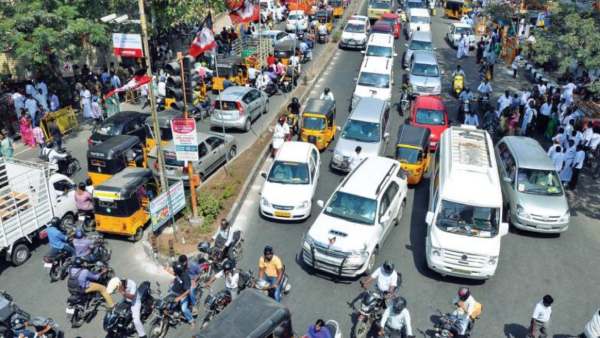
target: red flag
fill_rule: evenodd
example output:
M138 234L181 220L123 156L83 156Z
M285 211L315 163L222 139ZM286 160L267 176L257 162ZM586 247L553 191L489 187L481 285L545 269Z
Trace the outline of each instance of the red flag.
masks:
M116 88L108 92L104 97L105 99L117 93L126 91L132 89L136 89L147 83L151 82L151 77L146 74L139 74L141 75L136 75L124 85L118 88Z
M212 30L212 18L210 13L204 21L200 27L200 29L196 35L189 48L188 52L191 56L196 57L206 51L214 49L216 46L216 42L214 38L214 34Z
M255 22L259 21L260 15L260 7L249 0L245 0L244 5L239 9L230 12L230 18L233 24L237 24L244 23Z

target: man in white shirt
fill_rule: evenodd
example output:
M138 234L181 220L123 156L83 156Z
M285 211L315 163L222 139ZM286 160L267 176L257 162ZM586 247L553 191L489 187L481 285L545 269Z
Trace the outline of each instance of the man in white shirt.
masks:
M588 122L585 129L582 134L583 136L583 143L585 146L589 146L589 144L594 132L593 129L593 125L592 121L588 121Z
M272 157L275 158L276 154L279 149L283 144L290 134L290 130L287 123L287 119L282 114L279 119L274 128L272 139Z
M492 87L487 78L486 77L480 84L477 89L478 91L481 95L490 94L492 93Z
M33 81L27 81L26 85L25 86L25 93L28 95L33 96L36 92L35 88L32 82Z
M383 336L387 333L387 337L392 337L399 336L397 337L413 336L410 314L406 306L407 302L403 297L395 298L393 305L385 309L380 322L380 330L379 335Z
M15 91L11 96L11 97L17 117L19 119L21 110L25 108L25 98L22 94L17 91Z
M110 295L116 291L122 295L122 296L127 302L131 304L132 319L135 329L137 333L140 338L146 338L144 327L141 318L140 314L141 306L141 298L137 291L137 285L133 280L129 279L120 279L117 277L112 278L107 285L107 291Z
M254 86L257 78L258 71L254 66L253 68L252 66L248 68L248 75L249 83Z
M573 171L570 183L569 184L569 188L573 190L577 187L578 177L583 167L585 160L585 156L586 154L584 150L584 146L582 145L577 145L576 149L575 158L572 165L573 165Z
M458 333L461 335L465 335L469 325L469 322L475 318L479 315L480 308L478 309L478 304L474 297L471 294L469 288L465 287L461 287L458 291L456 296L453 300L453 304L457 307L453 313L453 314L458 315L460 319L461 332Z
M578 87L572 82L569 82L567 85L563 86L563 91L562 96L568 104L572 103L573 101L573 94L574 90Z
M397 287L398 279L398 273L394 270L394 266L390 261L385 261L383 265L375 270L364 282L361 282L364 288L368 288L373 281L376 281L377 290L382 293L388 298L392 296L395 292Z
M594 313L590 321L586 324L583 335L584 338L595 338L600 337L600 309L597 309Z
M26 100L25 101L25 107L33 122L34 121L35 121L36 114L38 110L38 104L36 100L31 96L28 95Z
M327 100L334 101L335 103L335 99L333 94L330 90L329 88L325 88L323 92L320 97L321 100Z
M554 165L556 172L559 173L561 172L565 161L565 154L561 146L555 144L550 148L548 153ZM554 149L551 148L554 147Z
M537 85L538 89L539 92L541 96L545 96L547 89L547 87L544 81L542 81Z
M349 170L352 171L359 165L364 158L365 157L361 154L362 150L362 147L358 146L357 146L354 153L351 157L349 163Z
M537 111L533 108L533 104L529 103L526 108L523 118L522 124L521 125L520 134L526 136L529 128L529 124L533 121L534 117L537 115Z
M529 330L529 335L532 337L547 337L548 333L547 332L551 316L552 310L551 306L553 302L553 298L549 295L545 295L541 301L537 303L534 309L531 320Z
M225 289L231 293L232 300L236 298L238 294L239 282L239 273L236 269L232 261L226 260L223 264L223 269L210 278L210 279L206 284L210 286L216 279L224 278L225 284Z
M497 116L501 116L500 115L506 108L510 106L511 102L510 92L507 90L498 100L498 107Z
M551 116L552 110L552 103L547 101L542 104L542 105L539 112L537 125L539 133L544 133L546 129Z

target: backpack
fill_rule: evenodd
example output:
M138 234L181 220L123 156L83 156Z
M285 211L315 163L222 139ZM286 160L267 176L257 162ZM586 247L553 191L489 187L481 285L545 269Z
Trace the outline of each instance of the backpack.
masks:
M74 274L70 273L67 282L67 287L70 294L73 295L79 294L83 292L84 291L79 284L78 278L81 273L84 269L80 269L77 273Z

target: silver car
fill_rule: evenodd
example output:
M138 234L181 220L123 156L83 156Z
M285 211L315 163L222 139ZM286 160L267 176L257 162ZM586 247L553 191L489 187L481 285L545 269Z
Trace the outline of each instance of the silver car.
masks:
M430 52L417 51L413 53L411 62L409 79L413 93L420 95L441 95L441 72L435 55Z
M350 171L350 162L355 152L357 146L362 147L361 156L365 157L383 155L389 138L388 128L389 112L389 105L386 101L368 97L364 97L359 100L350 114L342 130L338 139L330 165L332 169L346 172Z
M194 173L199 175L201 180L205 179L222 165L235 157L238 149L237 143L234 137L230 135L210 132L197 132L199 162L193 162ZM173 141L169 141L166 145L162 145L165 162L165 175L168 180L183 180L185 185L188 185L189 175L183 161L177 161L175 149ZM157 150L155 146L148 155L148 165L158 177Z
M239 86L232 86L225 89L217 98L214 102L214 111L210 119L210 124L211 128L230 128L241 129L245 131L249 131L251 127L252 122L262 115L267 113L269 99L265 93L254 88Z
M414 32L409 41L405 46L407 47L402 60L402 64L405 69L409 67L412 56L415 51L425 51L432 52L434 49L433 44L432 35L430 31L418 31Z
M570 219L570 213L568 203L560 180L553 163L536 140L527 137L513 136L507 136L499 141L495 150L501 181L502 191L504 202L507 206L506 211L507 221L517 228L533 232L548 233L558 233L567 231Z

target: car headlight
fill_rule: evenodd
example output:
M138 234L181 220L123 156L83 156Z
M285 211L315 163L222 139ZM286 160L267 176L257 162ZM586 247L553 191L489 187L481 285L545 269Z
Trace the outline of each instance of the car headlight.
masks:
M304 201L300 204L297 206L297 208L302 209L307 208L309 205L309 201L307 200L305 201Z
M525 212L524 208L520 205L517 205L516 213L518 218L525 219L530 219L530 215L529 214Z
M333 157L334 161L335 161L339 162L343 160L343 155L337 151L334 151Z
M314 244L314 239L307 233L306 233L303 239L303 247L307 248L305 249L310 249Z
M570 219L570 210L567 210L565 214L559 219L559 222L564 223L568 223Z
M490 256L488 262L489 265L496 265L497 263L498 256Z
M262 197L261 198L261 205L265 207L269 207L271 206L269 202L266 198Z
M438 247L431 246L431 251L432 255L437 257L441 257L443 253L443 249Z

